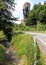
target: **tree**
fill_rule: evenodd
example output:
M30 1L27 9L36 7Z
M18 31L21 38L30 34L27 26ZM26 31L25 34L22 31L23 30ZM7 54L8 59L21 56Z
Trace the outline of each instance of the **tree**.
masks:
M27 18L26 24L29 25L36 25L39 19L39 22L44 23L46 23L46 3L42 5L41 4L40 2L39 4L35 4L33 7L33 8L29 13L28 17Z
M41 23L46 24L46 10L45 9L39 13L39 16L38 16Z
M12 16L12 10L14 10L15 5L14 0L0 0L0 30L4 30L3 31L9 41L9 43L12 37L12 30L13 24L13 20L14 20L18 19Z
M28 15L26 25L36 25L37 23L37 17L35 11L31 10L33 11L30 11L29 16Z
M40 4L34 4L33 8L29 13L29 15L28 15L26 24L29 25L36 25L37 23L38 16L37 15L37 9L40 8L38 7L42 5Z

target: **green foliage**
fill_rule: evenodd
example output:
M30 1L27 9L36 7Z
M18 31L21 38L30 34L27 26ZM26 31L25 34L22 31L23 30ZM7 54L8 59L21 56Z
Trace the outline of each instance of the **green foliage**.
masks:
M36 44L36 54L37 52L36 57L37 57L36 61L36 65L44 65L42 61L41 57L40 53L41 55L41 52L39 48L38 44Z
M13 47L15 47L17 54L17 55L20 59L24 54L26 56L27 60L27 64L30 65L31 65L32 62L32 65L33 65L34 57L34 48L33 43L34 45L32 36L23 34L18 34L16 37L14 34L14 36L11 43Z
M38 16L41 23L45 24L46 22L46 10L45 9L43 10L39 13L39 16Z
M46 24L43 24L38 21L36 22L38 22L36 26L36 30L39 31L46 31Z
M0 44L0 64L4 62L5 60L4 51L5 53L5 48L2 44L1 41ZM3 35L3 31L0 31L0 41L2 40L6 38L4 34Z
M35 31L36 30L36 26L35 25L31 26L27 26L22 24L17 25L16 23L14 26L13 32L18 31Z
M3 63L5 60L4 51L5 53L5 48L1 43L0 45L0 63Z
M4 6L4 4L3 0L0 0L0 8L1 10Z
M36 25L38 20L40 20L38 21L45 24L46 22L46 3L42 5L39 3L40 4L36 4L32 7L34 8L29 12L29 14L27 18L26 25L30 25L28 26L32 25Z
M16 19L12 14L11 10L14 10L14 6L15 6L14 0L0 0L0 30L4 30L3 31L10 43L12 36L12 32L13 22L12 24L13 20L17 20Z
M46 31L46 24L40 23L38 19L37 24L38 25L34 25L28 26L24 25L20 26L22 24L19 25L15 24L13 31L13 32L20 31L42 31L40 32L45 31Z
M3 31L0 31L0 41L4 39L6 39L6 37L3 33Z
M12 37L11 45L15 48L17 55L19 59L24 55L26 56L25 61L26 61L28 65L33 65L34 63L34 52L35 54L34 49L36 50L36 58L37 56L36 61L37 65L43 65L43 63L41 59L40 52L38 45L37 44L35 49L32 36L23 34L16 34L18 35L14 34L13 39ZM25 62L25 64L26 64L26 63Z
M36 11L32 11L28 14L30 15L28 16L26 25L30 25L28 26L32 25L36 25L38 23L36 22L37 18L35 12Z

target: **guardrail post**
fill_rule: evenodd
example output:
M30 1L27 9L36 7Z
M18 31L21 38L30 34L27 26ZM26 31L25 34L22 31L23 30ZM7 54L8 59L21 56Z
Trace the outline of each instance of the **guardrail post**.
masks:
M34 65L36 65L36 43L35 36L33 36L34 42Z

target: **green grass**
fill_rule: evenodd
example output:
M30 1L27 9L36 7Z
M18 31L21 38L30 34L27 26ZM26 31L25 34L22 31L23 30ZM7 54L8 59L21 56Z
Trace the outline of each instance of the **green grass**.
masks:
M14 46L14 47L16 50L18 58L21 58L24 54L26 56L27 60L27 64L30 65L31 65L32 62L32 65L33 65L34 59L34 48L33 44L34 44L32 36L24 34L18 34L16 37L15 34L12 40L11 45Z
M12 44L15 44L15 46L18 50L18 55L20 55L20 56L24 54L26 50L27 45L32 44L33 43L33 39L32 36L23 34L19 34L18 36L14 36L14 39L12 40Z
M37 61L36 65L44 65L43 56L42 57L43 53L41 55L41 52L39 48L38 44L36 44L36 51L37 55L36 53L37 60L36 63Z
M42 62L43 62L43 65L46 65L46 55L45 55L41 52L40 54Z
M31 35L23 34L20 32L16 33L15 33L12 38L12 39L11 43L12 49L13 47L16 52L17 56L19 59L20 60L21 59L24 54L25 56L24 62L26 62L25 65L28 64L29 65L33 65L34 61L34 44L33 37ZM0 46L0 63L4 62L5 60L4 54L5 48L1 43ZM38 45L36 49L37 51L37 62L38 60L37 65L43 65L41 60L40 51L38 47ZM5 38L5 36L1 30L0 35L0 40ZM40 60L39 61L39 59L40 59Z
M0 63L2 63L5 59L4 54L5 48L1 43L0 46Z
M39 46L36 44L36 48L34 47L34 43L33 38L31 35L23 34L14 34L13 39L12 37L11 45L15 48L18 58L21 59L24 54L26 58L25 59L25 63L26 61L25 65L27 64L28 65L33 65L34 61L34 52L35 54L34 49L37 49L36 50L37 57L36 55L37 59L36 58L37 65L44 65L41 58Z
M5 48L0 42L0 63L4 62L5 59L4 54ZM0 41L6 38L4 34L3 35L3 31L0 31Z
M6 38L6 37L3 33L3 31L0 31L0 40L2 40Z

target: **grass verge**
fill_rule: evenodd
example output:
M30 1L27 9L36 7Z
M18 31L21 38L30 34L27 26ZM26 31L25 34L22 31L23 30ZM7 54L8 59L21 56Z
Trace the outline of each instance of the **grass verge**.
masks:
M29 35L23 34L17 34L19 35L14 35L12 40L11 45L15 48L17 55L19 59L20 60L24 54L25 58L26 57L24 62L27 62L25 64L29 65L33 65L34 59L34 46L33 37Z

